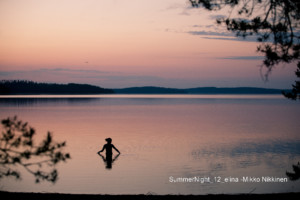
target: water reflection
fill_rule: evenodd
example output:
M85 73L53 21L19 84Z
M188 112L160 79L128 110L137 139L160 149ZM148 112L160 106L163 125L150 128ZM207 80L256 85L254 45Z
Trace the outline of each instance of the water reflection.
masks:
M19 107L28 106L41 106L50 104L51 105L76 105L80 104L91 103L94 101L98 101L101 99L97 98L53 98L49 97L51 98L0 98L0 105L8 106L11 107L15 106Z
M265 103L272 104L286 104L286 100L282 98L282 95L26 95L6 96L0 95L0 106L2 105L11 107L16 106L41 106L50 104L51 105L77 105L81 104L90 105L100 105L108 103L110 105L160 105L179 104L194 104L196 105L200 103L205 104L219 104L221 100L222 103L231 104L258 104L256 103L265 104ZM291 102L289 103L297 105L295 102Z
M106 166L106 169L110 170L111 168L112 170L112 164L116 161L120 154L115 155L113 159L112 156L112 154L108 154L107 153L106 158L100 153L98 151L98 154L102 159Z
M223 171L227 169L227 165L230 164L232 168L238 169L259 166L263 164L271 168L286 168L288 167L285 162L283 162L284 157L288 157L288 159L296 158L300 156L300 141L276 141L274 142L271 141L267 142L247 142L235 144L219 146L215 147L210 146L209 148L204 147L197 149L193 150L191 153L193 160L198 160L200 161L207 160L209 163L211 171ZM229 159L234 162L227 163L225 159ZM225 161L223 162L216 162L214 161Z
M286 177L286 171L293 172L292 165L297 163L300 159L300 137L298 133L300 126L298 122L300 110L299 105L289 101L277 99L216 98L206 99L196 98L157 98L145 96L145 98L122 97L118 98L100 97L89 99L74 99L74 103L66 99L33 99L34 104L18 104L14 105L9 102L22 102L18 99L10 101L0 100L0 117L17 114L30 122L41 132L49 130L54 132L57 139L68 141L68 149L72 154L73 160L66 165L59 165L60 180L55 186L41 185L34 185L31 181L10 182L3 179L1 183L5 190L16 191L39 192L43 191L52 192L80 193L135 194L153 191L158 194L179 194L238 193L247 193L256 188L255 193L285 192L299 192L299 181L282 184L249 183L207 184L198 184L192 183L176 184L168 182L169 176L178 177L224 177L263 176ZM94 154L99 150L99 138L105 138L109 134L123 154L121 159L116 153L106 156L104 151L100 156ZM23 180L30 180L26 176Z
M255 154L257 155L266 153L279 154L288 154L292 156L300 155L300 141L276 141L272 142L245 142L233 145L227 146L228 145L220 146L219 146L215 148L209 147L211 148L202 148L193 150L191 153L194 158L196 158L199 156L211 156L209 155L222 156L228 155L231 157L236 157L242 155L246 155Z

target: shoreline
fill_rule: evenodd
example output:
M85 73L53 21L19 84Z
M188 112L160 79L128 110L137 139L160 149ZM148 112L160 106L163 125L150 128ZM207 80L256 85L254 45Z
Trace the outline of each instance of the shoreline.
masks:
M260 200L261 199L263 200L271 198L273 199L281 199L288 198L289 200L294 199L299 199L300 194L299 192L295 193L283 193L261 194L218 194L196 195L155 195L150 193L148 194L124 195L119 195L97 194L76 194L54 193L32 193L16 192L12 192L0 191L1 199L7 199L11 200L16 199L20 199L41 200L39 199L48 200L59 199L70 200L89 199L87 200L102 199L108 200L111 199L131 199L135 200L144 199L158 199L156 200L165 199L187 199L191 200L202 199L241 199L245 200L250 199Z

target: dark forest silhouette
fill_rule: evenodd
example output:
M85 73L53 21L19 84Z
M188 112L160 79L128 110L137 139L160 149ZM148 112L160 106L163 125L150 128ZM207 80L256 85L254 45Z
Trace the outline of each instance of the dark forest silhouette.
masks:
M141 87L134 87L118 89L105 89L95 86L84 84L73 84L75 83L66 84L37 83L30 81L25 81L16 80L12 81L0 81L0 95L27 94L27 95L34 94L114 94L178 94L282 94L282 91L286 93L291 91L286 90L276 89L260 88L254 87L243 87L227 88L207 87L189 88L185 89L169 88L149 86Z
M227 88L207 87L189 88L185 89L167 88L159 87L147 86L145 87L135 87L119 89L114 89L115 94L281 94L283 90L277 89L258 88L254 87L245 87Z
M238 36L243 37L252 36L256 36L259 43L260 43L257 48L257 52L264 54L264 59L261 68L266 70L264 77L266 81L273 68L280 64L292 63L297 65L296 76L298 79L292 87L291 92L283 93L285 97L295 100L300 98L300 60L300 34L299 29L300 21L300 0L250 0L246 1L242 0L189 0L192 6L196 8L203 8L210 11L217 11L228 7L231 11L229 17L221 16L215 21L219 24L224 24L228 31L234 32Z
M298 180L300 179L300 164L299 161L297 165L293 165L292 168L293 166L293 171L295 172L286 172L286 174L289 178L289 179L293 181Z
M53 141L52 133L48 132L44 140L39 145L34 141L34 137L36 134L35 129L29 126L27 122L23 122L15 117L2 120L2 127L0 141L0 178L9 177L14 177L17 179L21 179L21 174L18 169L22 168L34 176L37 183L43 180L55 183L58 177L58 172L55 168L56 164L70 159L70 154L62 152L62 149L66 146L66 142L57 143Z
M72 83L66 84L44 83L38 83L31 81L18 80L8 81L4 80L0 82L0 94L4 95L5 93L6 95L13 94L110 94L114 93L113 90L109 89L105 89L97 86L94 86L86 84L78 84Z

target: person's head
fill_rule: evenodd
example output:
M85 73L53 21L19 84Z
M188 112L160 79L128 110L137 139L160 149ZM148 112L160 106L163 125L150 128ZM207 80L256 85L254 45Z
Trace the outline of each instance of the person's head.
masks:
M111 138L107 138L105 139L107 143L111 143L112 141L112 139Z

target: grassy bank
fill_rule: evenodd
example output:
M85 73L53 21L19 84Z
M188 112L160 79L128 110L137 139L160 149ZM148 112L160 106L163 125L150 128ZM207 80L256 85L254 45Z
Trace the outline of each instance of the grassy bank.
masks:
M234 199L232 200L238 199L244 200L251 199L260 200L273 199L271 200L277 199L286 200L299 199L300 193L289 193L267 194L245 194L229 195L225 194L211 195L109 195L75 194L69 194L47 193L24 193L4 192L0 192L1 199L6 199L13 200L18 199L26 200L24 199L37 200L54 200L58 199L69 200L77 200L81 199L94 200L101 200L120 199L124 199L137 200L141 199L145 200L152 199L158 200L163 199L183 199L194 200L199 199L203 200L214 199Z

